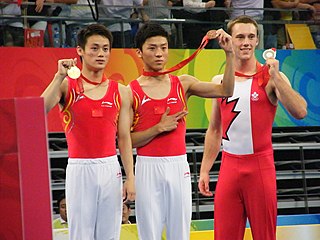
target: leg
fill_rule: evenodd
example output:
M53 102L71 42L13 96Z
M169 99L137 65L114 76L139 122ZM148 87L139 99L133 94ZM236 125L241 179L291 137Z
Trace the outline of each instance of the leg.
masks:
M149 159L144 159L137 155L136 170L136 198L135 205L137 225L140 240L157 240L161 239L161 235L163 228L165 219L164 218L164 211L165 207L164 188L163 177L165 173L163 166L157 160L148 158Z
M122 216L122 177L118 174L121 170L119 163L116 156L108 157L108 163L100 164L96 164L98 181L99 181L99 193L97 211L97 216L95 232L95 240L107 240L105 239L119 240L120 236Z
M255 156L254 159L246 159L247 166L251 166L249 170L252 174L245 179L244 192L244 196L246 208L252 231L253 239L274 240L276 239L276 226L277 208L276 185L276 177L273 156L274 155L271 153Z
M83 240L94 239L94 231L96 219L98 190L96 180L95 174L91 170L91 166L88 164L74 164L69 160L66 173L66 198L68 218L69 234L69 240Z
M223 154L222 163L220 171L217 185L215 193L214 204L214 240L243 240L244 234L245 229L246 217L243 200L240 191L239 181L238 162L239 160L226 154Z
M178 159L166 164L167 187L166 196L166 202L167 202L165 210L166 212L166 218L167 240L186 240L190 239L190 230L192 210L192 201L191 178L189 165L187 161L186 156L181 156L181 159Z

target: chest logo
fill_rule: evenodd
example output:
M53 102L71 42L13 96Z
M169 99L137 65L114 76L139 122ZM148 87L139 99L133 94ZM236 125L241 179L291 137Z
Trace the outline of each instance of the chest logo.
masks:
M147 102L152 100L151 99L147 97L146 98L145 94L141 102L141 106Z
M251 100L254 101L258 101L259 99L259 94L257 92L253 92L251 95Z
M101 107L104 107L111 108L113 104L111 103L113 102L106 101L102 101L101 103Z
M75 101L76 102L78 102L80 100L86 98L82 95L78 95Z
M177 102L177 98L168 98L167 100L167 104L176 104Z

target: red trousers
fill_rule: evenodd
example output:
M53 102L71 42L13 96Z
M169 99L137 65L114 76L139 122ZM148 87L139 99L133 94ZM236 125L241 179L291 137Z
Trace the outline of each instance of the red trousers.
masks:
M273 151L269 151L255 154L243 155L235 155L223 152L222 158L222 162L215 194L214 205L214 240L243 240L247 217L252 231L253 240L276 240L277 199L276 192L276 177L273 154Z

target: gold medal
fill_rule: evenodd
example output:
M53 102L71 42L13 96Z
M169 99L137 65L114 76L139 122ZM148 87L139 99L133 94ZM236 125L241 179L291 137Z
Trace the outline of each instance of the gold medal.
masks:
M67 70L67 74L70 78L75 79L76 79L80 77L81 73L80 69L76 66L72 66L71 68Z

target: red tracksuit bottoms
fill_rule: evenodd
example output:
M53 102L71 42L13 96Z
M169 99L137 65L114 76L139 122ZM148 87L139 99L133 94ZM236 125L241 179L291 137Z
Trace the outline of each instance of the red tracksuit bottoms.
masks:
M222 158L222 162L215 194L214 205L214 228L215 240L243 240L246 223L248 217L254 240L276 240L277 199L276 192L276 177L273 154L273 151L259 153L244 155L235 155L223 152Z

